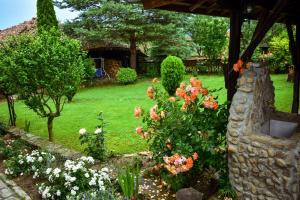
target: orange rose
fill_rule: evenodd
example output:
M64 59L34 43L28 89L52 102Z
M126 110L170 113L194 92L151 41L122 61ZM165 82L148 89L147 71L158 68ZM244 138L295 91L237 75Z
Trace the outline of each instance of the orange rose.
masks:
M154 78L153 80L152 78L152 83L158 83L159 82L158 78Z
M197 152L194 152L193 157L193 158L195 162L198 158L198 156Z
M147 96L151 99L155 98L154 97L154 91L153 87L149 86L151 87L148 87L147 92Z
M193 167L193 160L190 156L189 158L187 158L186 162L186 166L189 170L190 169Z
M134 116L137 118L141 117L142 111L143 110L139 107L136 107L134 110Z
M205 88L201 88L200 91L200 93L204 96L208 95L208 90Z
M136 133L141 136L143 136L143 134L142 127L137 127L136 129Z
M174 97L170 97L168 100L171 102L175 102L176 100L176 98Z
M186 83L185 82L181 82L180 85L179 89L180 87L180 89L184 89L186 85Z
M153 107L150 109L150 118L154 121L159 121L160 120L160 116L156 113L157 107L157 105Z
M178 96L182 98L184 98L186 95L186 93L184 89L178 88L176 91L176 96Z

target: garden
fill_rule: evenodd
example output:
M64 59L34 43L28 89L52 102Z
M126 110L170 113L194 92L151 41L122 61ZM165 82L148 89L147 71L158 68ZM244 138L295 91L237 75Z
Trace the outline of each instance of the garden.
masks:
M237 198L237 191L232 185L228 160L232 159L230 153L238 151L231 146L237 142L228 138L228 127L240 128L241 117L231 116L230 106L238 107L239 114L246 110L227 100L224 78L220 73L224 70L224 66L214 66L226 63L228 37L226 35L228 21L222 18L191 16L190 21L177 28L178 20L185 15L156 10L152 11L144 10L139 3L130 4L117 1L101 1L101 7L97 7L94 1L79 2L66 0L53 2L60 7L69 7L83 12L75 21L59 24L56 17L52 0L37 0L37 19L35 31L10 36L0 41L0 143L0 182L7 186L15 184L28 196L16 193L20 199L50 199L129 200L146 200L150 199L169 200L176 199L180 200L189 199L231 200ZM291 58L287 54L288 42L280 24L273 29L279 34L270 35L264 40L271 45L270 53L256 51L253 59L258 62L267 63L275 90L275 103L272 109L283 112L289 112L292 108L293 84L287 81ZM130 66L120 66L113 79L106 82L95 76L97 65L96 58L92 59L89 51L84 49L84 44L92 39L99 40L98 33L106 40L120 43L128 42L130 50ZM253 64L238 60L231 69L239 75L238 87L248 86L254 82ZM143 73L137 58L139 47L149 54L150 63L160 63ZM273 103L262 93L257 94L248 88L242 88L243 96L237 101L242 102L244 96L254 93L253 99L261 98L261 102ZM199 57L206 57L199 67L197 61L190 71L187 57L195 54ZM244 28L246 33L254 30L250 22ZM99 27L90 25L99 22L95 18L104 22ZM254 119L263 115L258 112L251 115ZM5 194L4 189L0 188L0 200ZM281 167L285 165L283 158L277 162ZM245 33L244 40L251 39ZM188 32L192 38L186 39ZM265 94L270 93L265 87ZM250 146L247 151L253 150ZM112 24L115 29L110 29Z

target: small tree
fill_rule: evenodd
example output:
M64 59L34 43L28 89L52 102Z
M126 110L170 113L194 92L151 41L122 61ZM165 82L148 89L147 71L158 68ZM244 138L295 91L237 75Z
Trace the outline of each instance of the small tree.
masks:
M53 30L49 32L44 31L34 37L34 39L27 47L20 50L19 57L21 64L17 73L17 83L20 89L19 92L25 101L25 104L39 115L48 118L47 124L48 128L49 140L53 142L53 122L54 118L59 117L64 106L67 96L78 87L84 74L84 61L86 54L81 49L79 41L67 37L63 35L57 36L61 34Z
M52 0L37 0L37 23L38 31L40 32L43 30L49 31L50 30L53 28L58 28L58 23L53 5Z
M21 48L26 48L30 41L31 40L27 37L22 36L20 37L9 37L4 40L0 42L0 93L2 93L5 97L7 101L9 114L10 118L9 121L9 125L12 126L16 126L16 118L17 118L14 107L14 100L13 95L17 93L16 77L15 76L16 68L18 65L19 60L17 59L20 54L19 53Z

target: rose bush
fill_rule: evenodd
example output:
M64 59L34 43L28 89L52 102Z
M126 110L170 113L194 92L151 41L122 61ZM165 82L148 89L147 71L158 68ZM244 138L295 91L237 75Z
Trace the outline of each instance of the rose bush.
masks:
M196 78L192 77L189 84L182 82L176 92L176 96L170 96L163 90L162 86L155 81L152 86L148 88L147 95L156 102L154 106L148 112L144 112L140 107L135 108L135 117L143 116L143 126L136 128L136 133L147 140L150 145L150 149L157 164L156 169L159 169L163 179L175 190L193 185L197 181L195 177L204 170L213 167L218 173L221 179L227 179L226 142L226 131L228 120L228 108L226 103L221 105L217 101L217 99L210 94L215 91L209 91L202 86L202 82Z

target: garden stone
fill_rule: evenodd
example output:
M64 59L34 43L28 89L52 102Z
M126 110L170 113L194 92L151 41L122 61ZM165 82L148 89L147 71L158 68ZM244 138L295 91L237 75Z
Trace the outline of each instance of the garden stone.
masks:
M198 191L193 188L186 188L179 190L176 194L176 200L202 200L203 196L203 194L202 193Z

